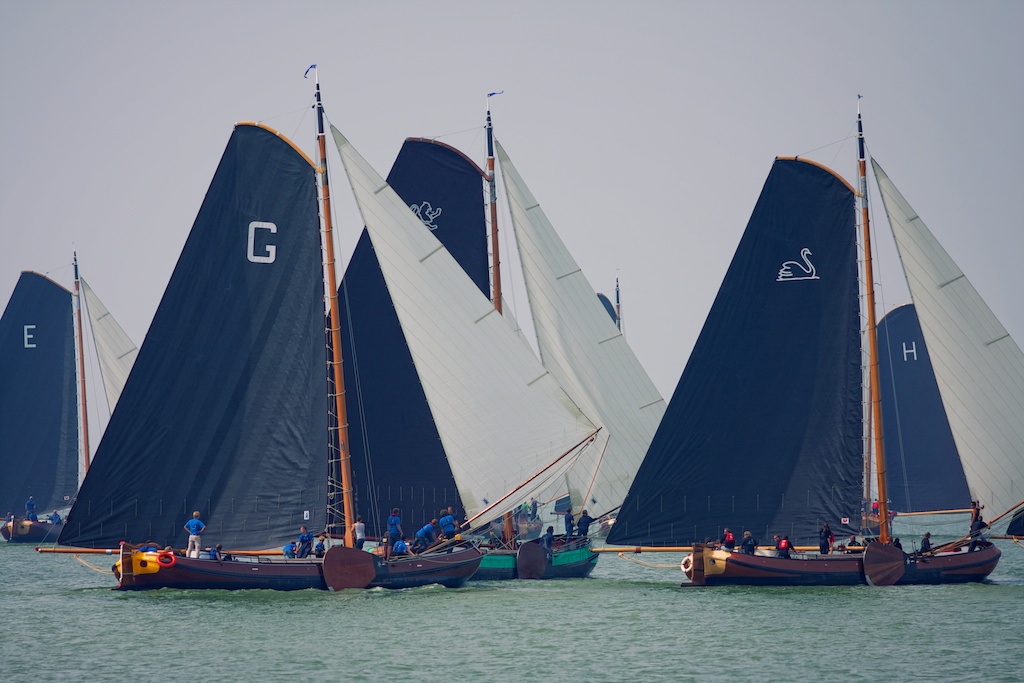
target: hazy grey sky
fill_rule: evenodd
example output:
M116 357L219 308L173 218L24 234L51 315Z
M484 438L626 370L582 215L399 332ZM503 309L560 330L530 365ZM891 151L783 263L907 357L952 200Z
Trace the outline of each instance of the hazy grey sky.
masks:
M1019 343L1024 342L1024 232L1018 202L1024 183L1024 2L529 2L276 2L249 0L237 2L0 2L0 231L0 305L6 305L21 270L37 270L70 287L72 250L77 248L83 274L136 343L141 343L234 124L259 119L313 152L312 81L302 79L305 67L317 62L328 116L385 176L405 136L439 136L484 163L482 125L487 91L506 91L492 102L497 135L595 288L609 292L620 275L627 337L664 397L671 395L775 156L801 153L832 167L856 185L853 131L857 93L861 94L869 148ZM886 310L908 300L879 200L873 206ZM334 164L335 222L346 261L361 227L339 163Z

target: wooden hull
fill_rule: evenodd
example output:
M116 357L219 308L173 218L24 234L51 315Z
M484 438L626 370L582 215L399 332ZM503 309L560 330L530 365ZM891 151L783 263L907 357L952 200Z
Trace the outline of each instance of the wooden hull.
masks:
M16 543L39 543L47 541L55 542L60 533L61 526L43 522L35 522L17 519L12 522L5 522L0 529L0 533L7 542Z
M895 582L895 586L933 585L942 584L969 584L984 581L996 566L1002 553L991 543L981 542L973 553L969 553L966 547L953 552L943 552L927 556L903 555L903 573Z
M862 585L866 584L862 558L859 554L797 557L789 559L756 555L749 555L708 548L700 544L695 544L693 553L685 559L683 565L684 571L694 585L714 586L726 585L777 586L821 586Z
M248 557L227 561L191 558L164 553L127 551L122 551L121 559L111 568L119 582L117 590L148 590L164 588L189 589L218 589L229 590L260 589L283 590L326 589L320 559L291 559L259 557ZM130 571L121 573L121 566L130 567Z
M452 552L425 553L420 555L393 557L386 560L370 554L375 563L375 575L368 587L377 587L396 589L436 584L451 588L462 587L478 571L483 555L476 547L455 547Z
M149 590L162 588L239 590L256 589L289 591L311 589L332 590L379 587L396 589L436 584L452 587L463 586L480 564L481 554L474 548L456 548L450 553L429 553L386 560L354 548L334 547L322 558L286 559L278 557L240 557L227 561L184 557L164 552L141 552L125 549L112 569L119 582L117 590ZM121 574L121 566L129 567L130 571Z

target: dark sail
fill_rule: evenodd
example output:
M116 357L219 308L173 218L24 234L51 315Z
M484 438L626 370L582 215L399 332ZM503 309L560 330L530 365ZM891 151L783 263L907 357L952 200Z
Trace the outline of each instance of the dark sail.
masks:
M862 407L855 213L853 189L830 171L810 162L779 159L775 162L664 417L609 536L609 544L650 545L684 545L720 536L725 526L738 535L748 529L762 542L770 542L773 533L786 534L796 543L816 543L821 522L828 522L837 535L854 531L840 521L860 515L862 457Z
M295 536L301 523L317 530L325 524L328 443L323 278L315 173L310 161L274 132L252 125L238 125L233 132L90 469L58 542L80 547L113 547L121 540L185 547L187 535L182 525L196 509L207 526L204 543L221 543L227 548L268 548Z
M462 508L457 488L368 234L363 232L341 284L339 300L343 343L346 395L350 426L349 437L357 509L372 537L387 531L382 525L393 507L401 509L404 529L410 534L435 516L442 505ZM482 188L483 172L459 151L437 142L406 139L387 181L442 242L485 295L489 294L487 240Z
M888 491L890 509L903 512L967 508L971 499L963 469L951 432L920 326L913 303L891 310L878 324L880 386L882 403Z
M79 445L72 295L68 290L39 274L25 271L21 275L0 321L0 473L0 505L4 511L23 517L27 498L34 497L40 518L54 508L66 506L77 489Z

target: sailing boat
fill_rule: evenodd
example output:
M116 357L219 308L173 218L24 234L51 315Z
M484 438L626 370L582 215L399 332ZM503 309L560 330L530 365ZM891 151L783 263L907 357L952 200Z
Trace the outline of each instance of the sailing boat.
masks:
M611 510L622 499L665 405L536 203L499 145L498 150L510 199L517 242L525 253L524 267L538 331L556 325L562 344L577 348L577 357L569 360L547 350L555 346L550 333L541 339L544 367L535 366L533 378L549 370L561 387L572 386L576 395L562 395L547 417L562 415L566 425L573 424L587 391L599 392L605 387L589 385L579 389L573 382L580 375L594 375L617 384L615 394L621 419L604 420L596 457L578 461L559 479L582 500ZM408 138L389 177L400 197L470 276L447 273L449 281L439 285L438 296L448 301L451 289L459 286L466 297L486 306L488 293L486 247L477 240L484 235L479 199L480 178L493 179L493 161L489 177L459 151L436 141ZM376 296L392 305L374 307L378 329L359 343L347 372L390 378L389 389L404 376L413 390L390 392L402 396L396 410L407 412L426 403L429 369L417 375L417 368L431 361L402 330L402 305L414 310L418 305L387 294L388 280L396 282L369 231L364 235L342 284L364 294L372 277ZM428 470L434 477L448 475L460 491L473 489L473 482L459 481L460 462L490 459L503 468L523 462L523 453L516 441L482 451L462 448L458 439L436 435L445 416L424 411L424 420L404 420L412 429L421 426L430 431L423 447L403 447L411 438L364 423L365 440L377 454L388 452L387 463L401 463L364 488L372 499L389 494L394 505L455 492L435 482L432 488L409 476L403 469ZM573 538L557 548L546 566L541 551L526 569L522 555L541 548L490 548L474 579L588 575L598 556L589 551L589 539ZM504 387L500 373L487 372L480 391L507 397L517 389ZM529 498L527 489L491 514L512 511ZM502 418L503 405L495 415L483 417L478 413L461 420L472 426ZM460 496L471 515L493 497L483 496L474 508L471 495ZM535 468L524 471L519 464L519 474L504 482L505 490L529 477ZM367 297L349 296L358 320L370 313L355 308L366 305ZM506 328L495 327L494 333L513 340L516 324L511 320ZM376 314L381 309L397 311L393 322ZM438 501L435 497L422 513L427 521ZM528 357L526 344L520 339L516 356ZM588 417L601 414L592 404L581 412ZM519 430L533 432L531 423L519 423ZM374 387L375 383L367 379L355 386ZM376 205L363 213L382 214ZM443 395L446 378L434 391ZM610 428L627 424L612 437ZM519 207L534 207L532 217ZM498 357L493 368L506 364ZM356 323L352 335L361 333Z
M349 528L353 520L347 473L346 426L337 338L325 320L338 320L333 276L334 260L320 94L316 85L321 163L319 168L291 142L263 124L237 123L158 309L121 402L114 415L58 542L75 548L120 549L114 569L121 591L164 587L293 590L306 588L399 587L433 584L461 586L478 567L481 555L474 547L452 547L449 552L383 559L345 545L330 546L323 558L286 559L266 551L294 538L300 525L328 530ZM228 557L187 557L165 548L181 541L182 523L200 509L207 519L206 533L228 549ZM319 170L324 200L323 255L315 179ZM329 401L327 369L333 372L337 390ZM325 299L332 303L330 316L324 312Z
M43 275L24 270L0 323L0 378L0 440L4 445L3 477L1 498L12 511L15 498L31 490L36 507L44 513L42 520L16 519L5 523L0 532L8 542L38 543L58 536L61 522L44 511L66 509L88 467L90 455L84 357L84 339L87 328L95 348L108 411L112 411L138 351L80 274L74 257L75 289L73 293ZM83 327L80 302L85 297L88 327Z
M867 554L828 554L795 558L740 554L709 548L702 540L720 537L724 527L751 531L757 537L786 536L793 545L809 544L826 521L839 533L855 534L851 522L860 511L863 420L860 321L853 187L830 169L800 158L777 158L667 411L608 540L609 544L694 547L684 562L684 572L697 585L837 585L865 583L934 583L983 580L998 562L999 550L989 544L970 555L953 548L927 556L909 556L890 544L883 501L881 540L868 546ZM885 500L879 400L871 399L881 499ZM870 243L863 203L869 330L873 332ZM883 549L896 550L873 562L866 559Z

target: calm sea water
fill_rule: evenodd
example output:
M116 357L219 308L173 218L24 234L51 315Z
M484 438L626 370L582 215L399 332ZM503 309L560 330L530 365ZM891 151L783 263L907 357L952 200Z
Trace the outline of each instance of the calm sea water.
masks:
M644 554L639 559L672 568L648 567L604 554L590 579L472 583L458 591L438 588L341 592L199 591L111 592L110 557L85 556L104 573L89 569L68 555L39 555L27 546L0 544L0 612L5 636L0 641L0 681L102 681L155 679L179 681L274 681L278 680L527 681L873 681L880 680L1023 681L1020 656L1024 639L1024 546L1002 541L1003 558L988 582L978 585L925 587L747 588L681 588L680 555Z

